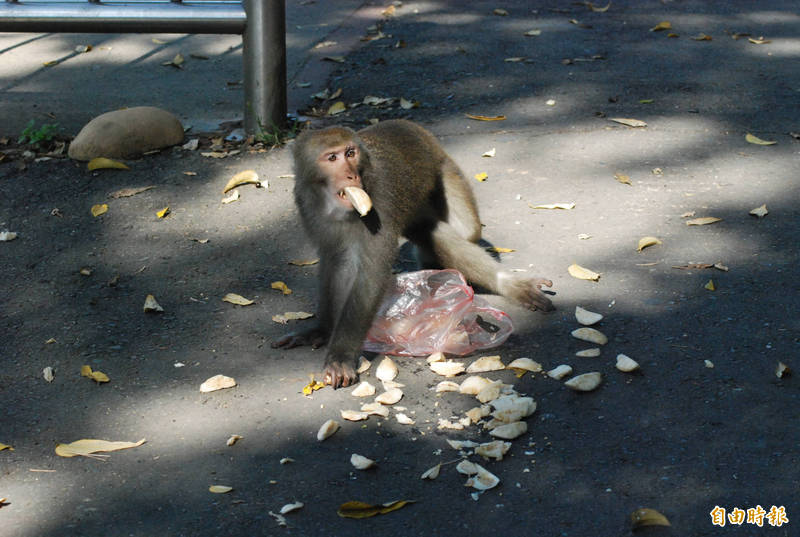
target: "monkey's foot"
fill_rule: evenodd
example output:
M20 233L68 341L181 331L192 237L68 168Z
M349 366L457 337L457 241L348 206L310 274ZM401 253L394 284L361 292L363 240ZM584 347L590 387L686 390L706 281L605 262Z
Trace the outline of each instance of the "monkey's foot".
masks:
M544 312L551 311L555 309L551 301L541 289L543 286L552 287L552 281L544 278L534 277L525 277L504 272L498 276L501 294L518 302L527 308L533 310L539 310Z
M316 327L308 330L290 333L285 335L271 344L271 348L283 348L288 349L300 346L310 345L314 349L324 346L328 340L328 334L322 329Z
M353 366L349 363L340 362L332 360L327 360L323 375L323 380L325 384L330 385L335 389L342 387L346 387L356 383L358 379L358 375Z

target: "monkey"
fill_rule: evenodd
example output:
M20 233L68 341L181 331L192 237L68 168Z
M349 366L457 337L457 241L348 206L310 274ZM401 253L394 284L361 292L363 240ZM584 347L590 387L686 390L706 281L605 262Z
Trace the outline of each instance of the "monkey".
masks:
M344 127L331 127L316 131L305 131L294 141L293 154L295 170L294 198L304 229L319 252L319 301L315 325L309 329L288 334L271 343L273 348L290 348L301 345L328 346L324 362L324 382L336 388L349 386L357 380L357 363L364 340L386 291L401 237L413 242L423 267L453 268L460 271L470 283L511 299L532 310L551 311L554 305L540 288L553 286L546 278L524 276L507 271L483 248L477 244L481 237L481 226L475 197L461 170L447 154L432 134L417 124L404 120L387 120L357 131ZM363 191L371 202L371 208L355 207L349 196L350 186Z

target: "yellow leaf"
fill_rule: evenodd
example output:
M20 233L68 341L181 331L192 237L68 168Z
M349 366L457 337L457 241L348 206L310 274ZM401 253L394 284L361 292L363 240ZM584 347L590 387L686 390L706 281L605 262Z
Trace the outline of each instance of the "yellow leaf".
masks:
M259 185L261 184L257 173L253 170L244 170L234 175L227 183L222 192L226 193L236 187L245 184L254 184Z
M170 209L168 206L164 208L156 213L158 218L163 218L169 214L170 213Z
M466 114L466 118L467 117L474 120L483 121L501 121L506 119L506 115L490 116L478 115Z
M701 33L696 36L691 37L692 40L699 41L711 41L712 37L706 34L702 33Z
M710 291L715 291L716 289L715 285L713 281L714 280L709 280L704 286L704 288Z
M713 217L699 217L685 222L687 226L698 225L706 225L721 221L721 218Z
M635 128L639 128L646 127L647 123L641 120L629 118L609 118L609 120L618 123L631 127Z
M272 321L282 324L287 324L289 320L302 320L310 318L314 316L312 313L302 312L285 312L285 313L272 316Z
M652 104L654 101L654 99L640 99L638 102L641 104Z
M90 366L86 365L81 367L81 376L89 378L99 383L109 382L110 381L109 377L105 374L101 372L97 371L93 371Z
M657 24L657 25L650 29L650 31L656 32L657 31L661 31L669 29L671 29L671 23L668 21L662 21Z
M276 290L280 290L284 295L288 295L292 293L292 290L282 281L276 281L271 283L271 288Z
M11 446L0 443L0 451L6 450L7 449L10 451L14 451L14 448Z
M667 518L659 512L653 509L643 508L632 512L630 516L633 528L634 529L645 526L671 526Z
M50 60L52 61L43 62L42 66L49 67L54 66L58 64L59 62L59 60Z
M93 217L96 217L101 215L107 212L108 208L108 204L97 204L92 206L90 210Z
M745 137L746 141L752 144L759 145L774 145L778 142L774 141L767 141L759 138L749 133L747 133Z
M574 277L579 279L596 281L600 279L600 274L595 272L591 270L580 266L576 264L573 264L568 267L568 271L570 275Z
M678 38L679 36L679 34L674 33L670 32L672 33L668 33L667 36L669 38Z
M233 490L233 488L229 486L219 485L214 485L209 487L209 491L213 493L220 494L228 493L229 492Z
M375 505L359 501L349 501L339 506L337 513L340 517L348 518L361 519L371 517L380 514L385 514L401 508L410 503L413 503L413 500L401 500Z
M575 203L555 203L553 204L541 204L536 206L529 204L532 209L555 209L570 210L575 207Z
M88 365L83 365L81 368L81 376L88 377L90 378L92 374L92 370L90 366Z
M233 304L242 306L246 306L250 305L255 302L242 296L234 293L227 293L222 299L222 301L228 302Z
M103 157L97 157L89 161L87 165L88 170L91 171L99 169L116 169L129 170L130 168L123 163L118 161Z
M767 209L766 204L764 204L760 206L751 210L749 214L759 217L757 218L762 218L768 214L768 210Z
M661 242L657 237L647 236L640 239L638 243L637 251L641 252L643 249L656 244L662 244L662 240Z
M313 375L311 375L311 379L309 383L302 388L302 393L307 396L311 395L315 391L316 391L325 387L324 383L314 379Z
M473 177L478 181L481 182L483 182L488 178L488 174L486 172L482 172L477 174Z
M613 176L617 181L623 184L632 185L631 181L629 176L623 174L617 173Z
M137 442L113 441L109 441L93 439L83 439L67 444L58 444L55 449L56 454L63 457L86 456L92 456L92 454L100 452L107 452L138 447L145 443L145 438Z
M499 253L508 253L516 251L513 249L501 247L497 247L493 246L486 249L488 252Z
M333 116L331 115L336 115L346 111L346 106L343 101L339 101L335 103L328 109L327 114Z
M315 259L304 260L298 259L289 261L289 264L297 266L305 266L317 264L319 262L319 258L315 258Z

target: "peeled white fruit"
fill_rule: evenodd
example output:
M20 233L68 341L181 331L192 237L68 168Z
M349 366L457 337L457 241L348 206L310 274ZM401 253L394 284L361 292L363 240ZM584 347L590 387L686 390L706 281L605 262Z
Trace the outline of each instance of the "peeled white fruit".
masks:
M576 306L575 311L575 315L576 319L579 323L583 325L588 326L592 325L602 320L603 316L602 314L592 312L583 308L579 306Z
M382 381L392 381L398 374L398 369L396 365L392 359L388 357L384 357L378 366L375 371L375 376Z
M607 344L608 339L604 334L594 328L582 327L571 332L572 336L578 339L601 345Z
M374 466L375 466L375 461L361 455L353 453L351 456L350 462L355 468L361 470L365 470Z
M505 369L505 366L498 355L486 356L479 358L470 364L465 371L468 373L475 373L493 371Z
M474 395L478 394L482 389L491 383L491 380L478 376L470 376L463 381L460 386L458 391L463 394Z
M427 363L440 362L445 361L445 357L444 353L440 352L435 352L427 357L426 361Z
M415 421L405 414L403 413L399 413L395 416L398 423L405 425L414 425Z
M434 362L430 364L430 368L437 374L447 377L453 377L465 371L465 367L463 363L450 361L446 361L444 362Z
M335 420L329 419L321 426L317 434L318 441L322 441L326 439L335 433L339 429L340 425Z
M596 357L600 355L600 349L596 347L579 351L575 353L576 356L581 357Z
M351 186L344 189L344 194L359 214L363 217L371 210L372 206L371 198L369 196L363 189Z
M507 453L511 446L511 442L504 442L500 440L480 444L475 450L475 454L479 455L487 459L502 460L504 455Z
M639 364L634 360L627 356L623 354L619 354L616 359L616 368L623 372L631 372L639 368Z
M502 381L498 380L489 383L476 394L476 398L482 403L486 403L495 399L499 397L503 385Z
M496 427L490 431L490 435L506 440L511 440L518 437L526 432L527 432L527 423L525 422L519 421L502 425Z
M371 396L375 394L376 390L373 385L366 381L362 381L358 386L351 391L351 395L357 397L362 397Z
M343 419L350 421L359 421L367 419L370 415L366 412L361 411L345 410L341 410L341 415Z
M487 490L496 486L500 481L498 477L479 465L475 464L478 470L473 476L469 478L465 484L466 486L470 486L478 490Z
M392 405L398 402L403 396L403 392L399 388L395 388L386 391L376 397L375 401L382 404L387 405Z
M438 383L435 390L437 393L446 392L458 392L460 388L459 384L452 381L443 381Z
M460 473L467 475L472 475L478 473L478 465L472 462L465 459L458 463L455 469Z
M487 405L483 405L480 407L475 407L464 413L470 419L472 423L476 423L482 419L490 414L490 407Z
M448 439L447 442L452 448L458 450L476 448L479 444L469 440L452 440Z
M551 370L547 372L547 375L553 378L558 380L572 373L572 367L566 364L562 364Z
M576 376L564 383L568 387L574 390L587 392L595 389L602 383L602 375L598 372L591 372Z
M389 414L389 409L385 406L378 402L376 402L363 404L360 411L365 412L371 415L377 415L386 418Z
M511 423L522 419L529 416L535 411L537 406L534 400L530 397L523 397L516 395L508 395L497 398L490 403L496 410L491 414L493 418L506 423Z
M529 358L522 357L514 360L506 366L506 369L520 369L532 372L541 372L542 368L541 364Z

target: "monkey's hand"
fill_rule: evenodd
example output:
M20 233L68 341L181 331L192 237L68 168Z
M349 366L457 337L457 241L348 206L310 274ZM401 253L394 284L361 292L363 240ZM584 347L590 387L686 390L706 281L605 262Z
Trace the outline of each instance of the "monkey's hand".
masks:
M515 300L527 308L533 310L539 310L544 312L551 311L555 309L551 301L542 290L542 286L552 287L552 281L544 278L534 277L525 277L504 272L498 276L502 295L506 296Z
M331 386L335 389L342 387L346 387L356 383L358 379L358 375L356 371L356 360L352 358L347 358L339 359L330 355L326 357L323 378L324 383Z
M314 349L324 346L327 342L329 337L327 331L318 326L302 331L292 332L271 343L272 348L281 348L288 349L300 346L310 345Z

